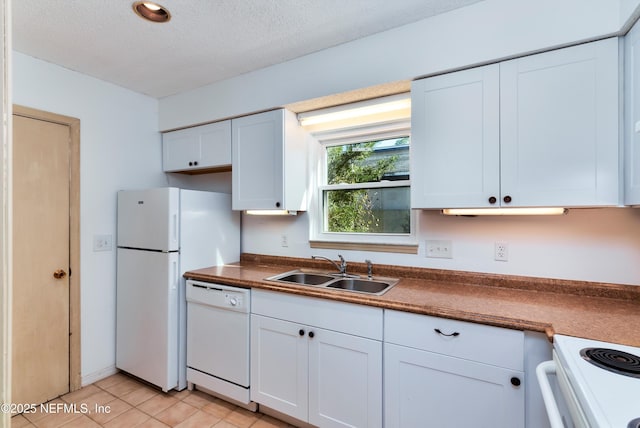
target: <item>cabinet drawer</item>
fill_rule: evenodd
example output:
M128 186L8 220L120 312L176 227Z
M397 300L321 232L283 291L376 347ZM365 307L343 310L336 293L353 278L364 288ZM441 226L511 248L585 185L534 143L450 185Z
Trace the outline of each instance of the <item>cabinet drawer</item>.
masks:
M524 350L524 333L520 331L466 322L390 310L386 310L384 318L384 342L392 343L451 356L521 371L523 370Z
M260 290L252 290L251 313L289 321L377 340L382 340L383 330L383 318L382 309L361 305L300 296L290 294Z

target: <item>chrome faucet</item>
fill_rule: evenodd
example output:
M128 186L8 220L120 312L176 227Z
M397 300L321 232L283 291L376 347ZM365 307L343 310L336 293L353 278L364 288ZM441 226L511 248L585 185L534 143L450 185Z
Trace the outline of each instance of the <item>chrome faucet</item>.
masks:
M327 261L333 264L342 276L347 276L347 271L346 273L347 265L347 264L345 260L342 255L339 254L338 256L341 260L341 264L339 265L334 261L324 256L312 255L311 258L315 260L316 259L322 259Z
M365 262L367 265L367 275L368 279L372 279L373 275L373 265L371 261L372 260L366 259Z

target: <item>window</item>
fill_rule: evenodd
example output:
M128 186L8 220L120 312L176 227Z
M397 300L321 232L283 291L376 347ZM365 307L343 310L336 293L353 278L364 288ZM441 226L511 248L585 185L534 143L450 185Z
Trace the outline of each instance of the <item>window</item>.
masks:
M332 233L384 233L409 234L411 230L409 188L409 135L396 138L325 146L326 184L321 186L324 217L324 232Z
M410 177L409 168L410 146L410 125L407 119L391 123L360 126L354 129L339 129L315 134L318 144L315 155L317 168L315 202L310 209L312 245L330 242L394 245L415 245L415 219L410 207Z

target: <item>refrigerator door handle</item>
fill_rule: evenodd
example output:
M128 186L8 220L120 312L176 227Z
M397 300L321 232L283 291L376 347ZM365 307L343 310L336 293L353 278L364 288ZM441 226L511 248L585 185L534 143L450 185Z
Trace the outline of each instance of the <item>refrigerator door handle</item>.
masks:
M172 265L172 278L174 279L171 288L173 289L171 290L176 290L179 282L178 267L178 262L174 260L171 265Z
M171 229L173 243L177 243L178 241L178 227L177 214L173 214L172 217L172 231Z

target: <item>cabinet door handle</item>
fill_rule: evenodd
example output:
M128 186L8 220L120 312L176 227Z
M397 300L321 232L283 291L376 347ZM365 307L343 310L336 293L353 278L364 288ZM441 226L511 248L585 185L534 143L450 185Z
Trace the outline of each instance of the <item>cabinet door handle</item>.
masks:
M197 166L198 164L197 160L196 162L195 160L193 163L194 166Z
M519 387L521 385L521 381L517 376L516 378L515 376L510 379L512 385L516 387Z
M510 203L512 200L511 196L508 196L508 195L504 197L503 200L506 203Z
M314 332L312 331L311 330L308 334L309 337L312 338L315 336Z
M454 332L449 334L443 333L440 329L436 328L435 327L434 331L439 334L443 336L450 337L456 337L460 335L460 333L458 332Z
M299 330L299 335L302 336L306 335L305 334L305 331L302 329Z
M494 196L492 196L488 198L488 202L491 204L495 204L497 202L497 198Z
M189 164L189 166L193 166L193 162L189 162L188 166Z

